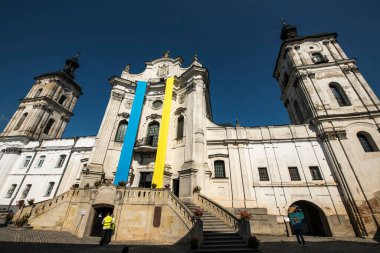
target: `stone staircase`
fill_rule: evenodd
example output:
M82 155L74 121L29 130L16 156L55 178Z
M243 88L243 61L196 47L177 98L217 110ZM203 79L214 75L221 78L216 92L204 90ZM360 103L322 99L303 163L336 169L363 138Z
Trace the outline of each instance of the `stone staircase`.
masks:
M193 250L192 252L197 253L202 253L215 252L222 253L255 252L259 252L259 250L252 249L247 247L245 242L239 234L235 230L235 229L229 226L210 212L205 209L202 217L203 223L203 229L204 241L201 249L197 250ZM193 212L198 206L190 202L184 204Z

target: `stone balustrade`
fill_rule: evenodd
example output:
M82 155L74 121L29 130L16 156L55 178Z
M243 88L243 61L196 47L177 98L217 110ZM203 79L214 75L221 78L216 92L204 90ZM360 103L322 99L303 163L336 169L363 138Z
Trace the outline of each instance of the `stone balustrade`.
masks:
M239 221L237 217L226 209L217 203L206 197L198 193L195 193L193 197L194 201L195 204L209 211L229 225L234 229L237 230L239 225Z
M38 203L32 206L28 206L19 211L15 216L30 214L29 223L35 229L41 229L61 231L67 231L79 237L89 236L96 213L95 209L100 206L113 206L116 223L116 227L114 240L119 241L139 240L160 241L163 243L186 242L191 238L197 236L196 232L202 231L195 219L192 212L170 191L166 189L134 188L123 188L112 185L102 185L97 188L93 187L89 188L72 189L52 199Z

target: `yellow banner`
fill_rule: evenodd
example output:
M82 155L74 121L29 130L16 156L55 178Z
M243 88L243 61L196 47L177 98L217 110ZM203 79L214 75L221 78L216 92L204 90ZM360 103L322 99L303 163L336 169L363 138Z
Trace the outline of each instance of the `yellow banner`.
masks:
M163 188L163 183L164 169L168 139L169 128L170 122L170 117L172 98L174 79L174 77L171 77L166 80L166 84L164 100L162 114L162 119L159 132L158 144L155 164L152 182L152 184L156 184L156 188Z

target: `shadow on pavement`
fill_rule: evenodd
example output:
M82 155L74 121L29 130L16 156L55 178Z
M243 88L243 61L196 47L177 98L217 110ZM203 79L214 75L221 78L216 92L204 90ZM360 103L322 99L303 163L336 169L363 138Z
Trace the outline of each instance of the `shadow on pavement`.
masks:
M296 253L300 252L305 253L380 253L380 243L371 242L367 242L343 241L335 240L333 241L314 241L310 242L306 241L306 247L299 246L297 242L290 241L284 242L261 242L260 248L263 253Z
M185 248L186 247L174 245L133 245L111 244L107 246L100 246L92 244L72 244L50 243L43 243L21 242L8 242L0 241L0 252L9 253L76 253L122 253L123 247L128 246L129 248L129 253L162 253L183 253L187 252Z

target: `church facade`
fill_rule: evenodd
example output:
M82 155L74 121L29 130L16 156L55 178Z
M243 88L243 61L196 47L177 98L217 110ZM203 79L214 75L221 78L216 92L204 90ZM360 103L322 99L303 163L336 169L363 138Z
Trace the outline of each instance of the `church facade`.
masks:
M289 219L300 214L304 222L304 229L308 234L331 236L375 236L379 229L380 209L380 132L380 102L358 69L355 60L348 57L337 42L335 32L300 37L294 26L284 25L281 35L282 42L273 75L279 83L282 94L281 98L289 114L292 125L255 127L221 126L213 123L209 89L209 72L195 57L189 66L184 67L182 58L171 58L167 52L160 58L146 63L146 69L141 73L133 74L128 65L120 76L109 78L111 87L110 98L97 136L61 139L63 132L81 92L81 86L75 82L74 70L80 66L76 57L67 60L64 70L38 76L31 89L0 136L0 206L5 209L13 208L18 200L34 198L36 202L48 200L75 187L84 188L93 186L95 182L118 183L123 180L130 188L150 188L153 184L166 185L183 201L191 201L194 187L201 187L201 194L236 214L241 210L247 210L253 214L251 225L253 232L260 234L287 234L289 229ZM137 88L143 84L144 88L140 111L137 104L140 94ZM158 171L163 177L162 182L155 181ZM169 79L174 81L168 95ZM162 163L162 173L159 169L158 163Z

